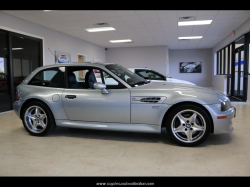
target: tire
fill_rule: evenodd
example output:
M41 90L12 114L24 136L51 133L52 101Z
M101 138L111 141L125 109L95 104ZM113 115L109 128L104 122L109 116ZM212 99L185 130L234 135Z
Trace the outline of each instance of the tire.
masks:
M190 147L196 146L202 143L207 138L211 131L212 122L210 118L208 113L201 107L194 104L183 104L172 109L168 115L166 119L166 125L167 133L171 140L178 144L179 145L183 146Z
M50 109L44 103L37 101L32 101L24 106L24 109L22 113L22 119L23 125L27 132L34 136L44 136L50 133L54 130L56 126L55 122L54 117Z

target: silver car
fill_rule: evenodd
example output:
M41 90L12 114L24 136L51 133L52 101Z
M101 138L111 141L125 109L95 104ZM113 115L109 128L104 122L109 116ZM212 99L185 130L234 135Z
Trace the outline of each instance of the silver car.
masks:
M105 130L138 132L151 133L161 133L161 128L166 128L168 134L171 139L178 144L184 146L196 146L205 140L209 134L229 133L233 131L232 120L236 113L236 109L231 104L229 99L224 95L206 88L191 85L170 83L165 82L159 83L150 83L136 74L117 64L99 63L70 63L68 64L59 64L40 67L33 72L17 87L16 100L13 105L15 111L18 116L23 122L24 127L31 135L38 136L43 136L53 131L56 126L78 128Z

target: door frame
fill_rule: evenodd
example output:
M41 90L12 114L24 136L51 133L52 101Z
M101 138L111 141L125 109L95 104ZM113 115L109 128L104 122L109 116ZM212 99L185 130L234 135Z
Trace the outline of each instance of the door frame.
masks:
M11 110L13 110L13 106L12 105L15 101L14 82L14 71L13 67L14 67L13 63L12 46L12 38L13 36L22 37L33 40L38 41L39 41L39 61L38 67L40 67L44 65L44 61L43 61L45 53L44 52L44 38L39 36L34 35L16 30L5 27L4 27L0 25L0 31L7 33L7 45L8 55L6 59L8 64L7 67L8 76L9 82L9 86L11 97Z
M248 75L246 78L245 73L246 69L247 70L245 65L249 62L246 61L246 54L245 56L246 50L245 45L244 45L232 50L232 62L231 67L232 65L231 79L232 83L231 81L232 88L231 86L231 96L232 96L243 101L246 101L247 99L247 89ZM240 78L241 74L239 70L241 63L241 51L244 51L244 61L243 78L243 96L239 96L240 88ZM236 94L234 93L235 89L235 54L238 53L238 75L237 90L236 88L237 92Z
M78 61L78 56L80 55L84 56L85 60L84 62L88 61L87 60L87 55L86 54L78 53L77 54L77 63Z

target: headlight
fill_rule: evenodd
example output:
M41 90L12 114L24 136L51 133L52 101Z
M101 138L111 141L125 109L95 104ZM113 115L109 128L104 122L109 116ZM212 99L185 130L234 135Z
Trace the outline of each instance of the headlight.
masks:
M226 111L231 108L231 106L230 101L221 101L221 104L216 104L217 107L222 111Z
M231 105L230 106L230 101L224 101L222 102L221 103L221 111L228 111L226 110L230 109Z
M231 107L231 103L229 98L223 94L219 93L219 98L220 104L216 104L217 107L222 111L226 111L230 109Z

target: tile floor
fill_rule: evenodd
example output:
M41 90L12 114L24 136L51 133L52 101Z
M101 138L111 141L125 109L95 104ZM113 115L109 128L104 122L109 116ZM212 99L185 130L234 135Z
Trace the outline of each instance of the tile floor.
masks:
M250 176L250 105L238 102L233 104L237 109L237 116L233 121L235 130L231 134L211 135L201 146L190 148L180 147L170 142L164 130L162 134L148 134L102 131L62 128L58 127L53 133L45 137L35 137L28 134L23 127L21 120L19 120L13 111L0 114L0 176Z

